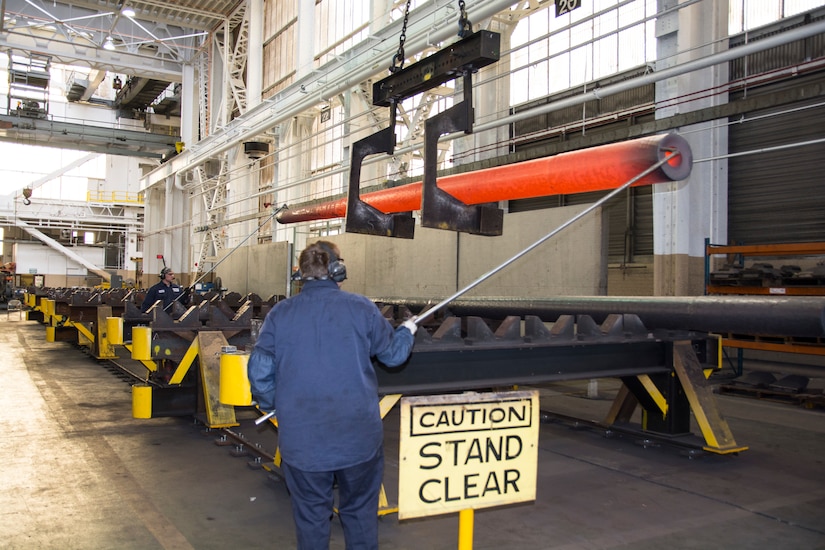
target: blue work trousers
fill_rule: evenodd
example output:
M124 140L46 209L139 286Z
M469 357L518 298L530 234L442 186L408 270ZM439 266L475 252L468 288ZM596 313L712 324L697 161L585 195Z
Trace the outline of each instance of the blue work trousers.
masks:
M383 446L379 448L374 457L366 462L340 470L325 472L311 472L303 471L282 462L282 467L290 494L297 539L297 550L329 550L330 524L334 503L334 483L338 483L338 512L342 523L347 550L378 550L378 503L384 468Z

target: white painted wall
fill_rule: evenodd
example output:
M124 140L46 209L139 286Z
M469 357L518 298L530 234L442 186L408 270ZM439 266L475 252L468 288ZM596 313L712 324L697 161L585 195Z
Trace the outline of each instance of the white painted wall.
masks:
M14 248L14 257L17 264L17 274L42 274L46 276L46 286L64 286L60 284L54 284L50 282L50 276L56 281L64 281L77 278L84 279L89 271L83 266L44 244L32 243L15 243ZM73 252L92 263L101 266L105 264L105 250L101 248L80 246L70 248ZM82 284L78 280L75 284Z

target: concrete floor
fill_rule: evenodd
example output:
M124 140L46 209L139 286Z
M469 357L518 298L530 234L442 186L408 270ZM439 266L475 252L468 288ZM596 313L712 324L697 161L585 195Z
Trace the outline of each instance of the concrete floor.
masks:
M46 343L44 327L37 322L8 319L0 314L0 348L3 354L0 426L3 434L0 505L0 549L161 549L295 548L289 497L283 485L217 443L217 434L187 418L132 419L130 386L80 349L65 342ZM691 458L671 447L642 446L631 436L604 437L603 432L550 422L541 426L536 502L475 512L474 549L800 549L825 548L825 411L725 395L717 398L738 444L751 448L735 456L700 455ZM456 549L458 516L452 515L399 522L396 515L383 516L379 527L382 550ZM541 388L542 408L599 420L607 409L617 386L614 381L600 381L598 398L586 398L585 383L558 384ZM396 502L398 407L386 418L387 452L385 484L390 502ZM237 410L242 425L236 429L274 451L275 434L269 427L255 428L253 411ZM331 548L344 549L341 525L334 519Z

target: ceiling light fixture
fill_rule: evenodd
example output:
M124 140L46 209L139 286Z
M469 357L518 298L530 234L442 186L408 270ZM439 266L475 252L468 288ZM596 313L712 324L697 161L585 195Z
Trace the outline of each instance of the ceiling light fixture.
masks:
M124 7L121 11L122 15L128 18L134 18L136 14L135 10L130 7Z
M103 48L110 51L115 50L115 46L113 41L111 37L107 36L103 43Z

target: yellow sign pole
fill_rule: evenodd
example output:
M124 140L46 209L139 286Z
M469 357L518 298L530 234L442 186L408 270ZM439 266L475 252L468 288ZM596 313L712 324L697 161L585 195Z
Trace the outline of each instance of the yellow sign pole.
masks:
M464 509L459 512L458 550L472 550L473 544L474 518L474 509L470 508L468 509Z

